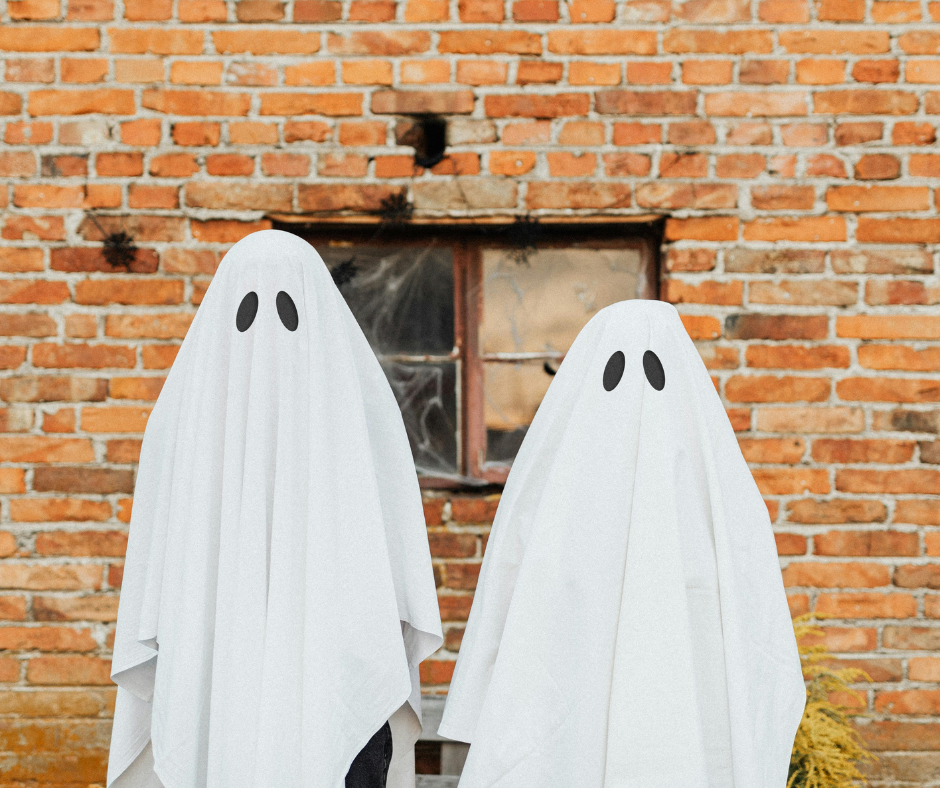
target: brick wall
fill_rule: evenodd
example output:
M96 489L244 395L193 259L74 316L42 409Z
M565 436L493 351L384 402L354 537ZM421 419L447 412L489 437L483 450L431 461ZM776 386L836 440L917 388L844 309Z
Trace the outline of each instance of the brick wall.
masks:
M774 519L794 612L816 610L836 617L827 625L829 646L872 674L865 737L883 756L875 779L907 785L940 781L940 367L939 192L940 154L933 152L940 101L940 3L899 0L406 0L342 0L7 0L2 6L0 249L0 513L0 785L102 783L113 699L108 666L140 435L163 378L221 253L243 234L269 225L264 212L371 211L391 194L404 193L419 213L667 214L662 295L677 304L715 377ZM427 510L449 650L423 667L429 687L447 683L496 499L429 492ZM425 110L449 117L449 156L429 172L413 167L413 149L395 144L397 122ZM101 234L124 229L141 247L127 273L111 267L102 254Z

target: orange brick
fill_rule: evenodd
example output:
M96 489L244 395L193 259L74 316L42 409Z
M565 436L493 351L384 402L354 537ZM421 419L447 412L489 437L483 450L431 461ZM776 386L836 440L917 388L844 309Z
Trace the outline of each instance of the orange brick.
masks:
M839 84L845 82L845 74L846 62L842 60L822 59L796 61L796 73L797 81L801 84L825 85L832 84Z
M395 3L391 0L353 0L350 6L349 15L350 21L376 22L391 21L395 16Z
M559 152L557 153L548 153L547 158L550 175L554 177L582 177L593 175L597 166L597 158L594 154L588 153L577 155L567 152Z
M630 54L653 55L657 53L656 33L651 31L612 29L580 30L551 30L548 35L548 50L553 53L573 55L626 55Z
M331 61L311 61L306 63L285 66L284 75L286 85L333 85L336 80L335 64Z
M114 64L115 81L121 83L143 84L164 82L164 65L161 58L136 58L134 59L117 59Z
M816 612L841 618L910 618L916 616L916 599L909 594L864 592L866 593L854 593L820 594L817 599L815 608Z
M824 241L844 241L846 237L846 228L844 220L840 217L805 217L798 219L781 218L777 219L761 219L745 223L742 236L747 240L782 241L786 240L793 241L819 242Z
M529 151L492 151L489 158L489 169L493 174L516 176L530 171L534 168L536 160L536 153Z
M63 58L60 64L62 82L81 83L89 83L102 81L108 73L108 61L104 59L79 59ZM8 64L8 82L10 68Z
M392 84L392 65L390 61L384 60L347 60L342 62L342 71L343 81L347 84L375 84L388 85Z
M508 72L508 64L496 61L470 60L463 60L457 62L456 75L456 82L463 84L477 85L500 84L506 84Z
M446 83L450 81L450 63L445 60L403 60L400 65L400 78L402 83L426 84L439 83Z
M313 54L319 51L321 34L317 32L310 32L299 30L269 28L265 29L245 29L218 30L211 33L212 44L219 54L249 54L259 55L282 54ZM202 52L202 32L199 36L199 52Z
M570 85L616 85L621 83L621 67L619 63L601 63L582 61L574 61L569 64L568 81Z
M502 0L459 0L458 7L459 18L463 22L501 22L504 18L504 6Z
M200 85L217 85L221 83L223 66L222 62L204 61L176 61L171 65L170 74L170 81L177 84Z
M558 83L563 77L563 63L528 60L521 60L517 67L517 84L523 85L528 84L539 84Z
M761 0L757 14L761 20L770 23L793 24L805 24L810 20L809 5L805 0Z
M447 21L449 18L449 9L447 0L408 0L405 10L405 21L410 22L426 22Z
M732 81L733 62L729 60L721 61L708 60L704 61L684 60L682 64L682 82L688 84L727 84Z

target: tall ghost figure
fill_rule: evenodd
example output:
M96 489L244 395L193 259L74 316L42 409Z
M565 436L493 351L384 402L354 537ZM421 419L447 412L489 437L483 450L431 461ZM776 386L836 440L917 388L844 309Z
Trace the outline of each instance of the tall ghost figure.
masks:
M440 730L445 737L472 743L459 788L785 788L790 753L805 701L805 690L768 515L709 376L673 307L659 302L628 301L603 309L581 330L548 390L514 463L498 509Z
M356 754L390 721L393 744L388 786L403 788L414 773L413 746L420 730L419 663L443 641L419 490L403 422L384 373L319 256L309 244L287 233L267 231L250 235L229 250L204 298L147 424L140 461L114 648L112 679L119 685L107 783L114 788L341 788Z

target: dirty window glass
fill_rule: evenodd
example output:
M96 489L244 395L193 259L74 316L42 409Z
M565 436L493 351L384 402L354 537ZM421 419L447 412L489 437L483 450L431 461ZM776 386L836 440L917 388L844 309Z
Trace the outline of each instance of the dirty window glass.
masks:
M602 308L622 300L640 297L646 288L644 259L638 247L610 249L572 248L542 248L522 257L497 248L483 250L483 307L479 335L484 373L484 417L486 428L486 462L509 465L514 457L557 366L582 327Z
M457 365L452 353L454 346L454 286L453 257L449 247L394 247L342 246L320 249L324 261L332 271L343 265L344 275L340 290L379 360L399 404L418 472L430 476L453 476L458 474Z

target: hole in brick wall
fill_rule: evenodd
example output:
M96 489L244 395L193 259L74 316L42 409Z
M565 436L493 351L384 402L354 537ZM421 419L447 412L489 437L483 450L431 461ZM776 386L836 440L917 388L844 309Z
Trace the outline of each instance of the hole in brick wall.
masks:
M444 158L446 145L446 128L447 124L444 118L429 115L400 122L396 130L396 136L399 144L412 146L415 150L415 165L422 167L429 168L440 162Z

